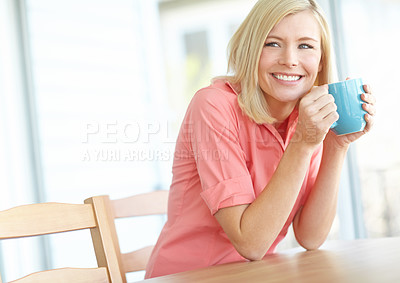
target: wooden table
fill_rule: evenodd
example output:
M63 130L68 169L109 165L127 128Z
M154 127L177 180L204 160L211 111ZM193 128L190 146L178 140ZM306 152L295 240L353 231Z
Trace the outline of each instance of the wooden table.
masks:
M150 283L165 282L169 283L216 282L238 282L242 283L263 282L355 282L371 282L375 283L388 282L400 282L400 238L383 238L379 239L366 239L347 241L328 241L319 250L311 251L306 251L300 248L267 256L261 261L231 263L149 279L144 281Z

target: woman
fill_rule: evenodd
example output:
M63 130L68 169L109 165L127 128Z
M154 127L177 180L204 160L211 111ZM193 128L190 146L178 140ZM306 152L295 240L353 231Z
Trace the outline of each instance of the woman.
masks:
M272 253L279 242L285 237L288 228L292 223L297 241L306 249L316 249L325 241L335 217L340 174L349 145L371 129L375 109L373 105L375 100L368 86L364 86L366 94L361 97L366 103L362 106L368 113L365 117L367 124L364 131L337 137L329 128L338 118L333 98L328 92L327 83L333 82L333 64L328 26L319 6L313 0L259 0L231 40L229 48L229 68L232 75L214 80L213 84L197 92L190 103L178 137L173 168L173 180L170 190L168 220L162 231L147 267L146 278L229 262L262 259L267 253Z

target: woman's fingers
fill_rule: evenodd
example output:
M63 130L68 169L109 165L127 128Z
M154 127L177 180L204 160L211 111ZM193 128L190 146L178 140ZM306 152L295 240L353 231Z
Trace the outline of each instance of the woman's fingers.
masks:
M322 85L324 86L313 87L310 92L303 97L300 102L300 106L305 107L306 107L312 104L317 100L323 95L328 93L328 86L326 85Z
M362 106L364 110L368 112L369 115L373 116L376 114L376 110L375 106L376 102L376 97L372 94L371 89L372 88L368 85L365 85L363 86L365 93L363 93L361 97L364 102L367 102Z
M335 103L332 95L328 93L328 88L326 84L325 86L315 87L312 89L310 93L303 97L300 102L299 125L298 130L302 132L302 136L307 140L312 140L318 143L323 140L331 125L338 119L338 115L336 111L337 107Z
M366 125L364 129L364 133L366 133L370 131L374 124L374 117L368 114L367 115L366 113L364 117L366 121Z
M374 105L376 103L376 99L375 96L369 93L363 93L361 98L364 99L362 100L372 105Z
M372 94L371 86L367 84L362 86L364 87L363 88L366 93Z
M367 121L364 131L365 133L370 131L373 126L374 122L374 117L376 114L376 108L375 106L376 102L376 98L372 93L372 91L370 85L365 85L363 86L365 93L364 92L361 96L362 100L366 102L362 106L364 110L368 113L364 116L366 123Z
M362 105L362 108L367 112L368 112L369 115L374 116L376 113L376 109L374 105L372 104L366 103Z
M334 101L334 97L328 93L328 88L321 88L319 89L315 89L311 95L306 98L310 99L303 104L305 114L311 119L315 122L320 122L330 114L336 114L337 107Z

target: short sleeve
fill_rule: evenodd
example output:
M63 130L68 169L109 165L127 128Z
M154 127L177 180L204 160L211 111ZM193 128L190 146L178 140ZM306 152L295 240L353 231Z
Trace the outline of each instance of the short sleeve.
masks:
M246 158L239 141L239 128L238 115L242 114L237 112L236 95L232 93L209 87L198 92L193 99L190 108L189 122L191 126L190 137L189 137L202 187L202 191L201 195L213 215L221 208L250 203L254 201L255 195L251 178L246 165Z

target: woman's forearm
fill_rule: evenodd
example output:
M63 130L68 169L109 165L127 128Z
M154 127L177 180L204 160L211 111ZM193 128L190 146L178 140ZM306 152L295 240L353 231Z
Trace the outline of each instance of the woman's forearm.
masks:
M336 214L337 203L339 187L341 173L348 147L338 148L333 147L328 144L324 144L323 153L319 172L314 186L303 208L296 215L293 225L296 238L301 245L307 249L316 249L325 241L330 229Z
M263 191L251 205L221 209L215 216L220 223L226 223L226 221L237 221L237 225L222 225L225 231L239 253L246 258L254 260L262 258L273 243L280 232L291 212L294 205L308 169L313 152L313 148L294 142L289 145L282 158L273 176Z

